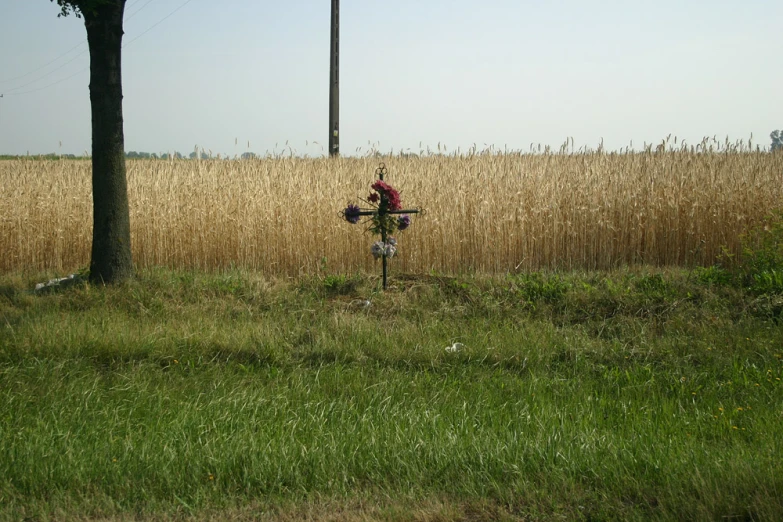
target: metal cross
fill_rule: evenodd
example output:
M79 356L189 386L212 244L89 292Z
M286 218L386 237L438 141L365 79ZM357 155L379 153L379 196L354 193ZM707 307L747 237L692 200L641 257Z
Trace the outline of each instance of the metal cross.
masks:
M386 221L381 218L386 215L418 214L422 209L396 210L389 210L389 201L385 194L386 193L380 192L380 201L377 209L371 210L362 210L355 214L359 216L379 216L381 240L385 245L387 241L388 231L385 225ZM387 256L384 251L382 258L383 289L386 290L387 286ZM384 175L387 174L387 169L384 163L381 163L375 172L381 182L384 180Z

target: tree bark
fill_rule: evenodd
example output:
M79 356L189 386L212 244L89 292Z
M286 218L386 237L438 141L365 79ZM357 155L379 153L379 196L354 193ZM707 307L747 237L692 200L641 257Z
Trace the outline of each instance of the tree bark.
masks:
M130 278L133 273L130 234L130 222L125 161L122 105L121 54L125 0L109 0L83 12L90 54L90 94L92 121L93 236L90 269L90 281L100 283L116 283Z

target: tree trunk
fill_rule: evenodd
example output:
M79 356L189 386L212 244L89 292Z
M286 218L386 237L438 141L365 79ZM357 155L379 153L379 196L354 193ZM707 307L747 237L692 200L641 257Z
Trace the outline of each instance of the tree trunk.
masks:
M93 236L90 270L90 281L100 283L114 283L129 279L133 272L130 237L130 223L125 162L122 105L121 60L121 49L125 0L110 0L82 13L84 17L90 54L90 94L92 121Z

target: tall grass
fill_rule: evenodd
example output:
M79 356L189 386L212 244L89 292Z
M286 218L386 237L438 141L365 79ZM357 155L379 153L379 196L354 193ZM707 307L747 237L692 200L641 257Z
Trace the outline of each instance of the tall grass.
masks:
M780 311L733 287L703 281L680 269L499 276L399 276L394 292L377 292L377 276L358 275L337 285L334 278L305 277L293 282L238 270L214 274L157 269L143 270L125 286L99 287L79 283L66 291L30 295L34 275L0 275L0 521L195 520L471 521L552 520L649 521L712 520L783 521L783 323ZM291 503L300 508L314 502L333 503L322 516L259 516ZM401 506L399 516L353 516L344 511L345 503L376 508L391 501ZM421 516L417 505L433 499L454 507L451 515ZM483 502L510 516L480 515L469 507ZM353 307L357 299L370 297L370 307ZM464 346L454 353L444 349L457 340Z
M399 257L393 261L394 270L497 273L545 268L602 269L628 264L675 265L711 264L726 246L730 252L739 252L739 237L772 210L783 207L783 155L730 147L714 151L660 147L655 151L612 153L596 151L565 153L470 152L466 154L322 159L276 157L254 160L137 160L128 162L133 252L136 267L161 266L212 270L238 266L277 275L299 275L323 268L339 272L373 269L369 236L340 218L339 212L347 203L367 196L379 160L388 165L387 181L402 192L403 206L427 209L400 238ZM90 161L20 160L0 161L0 270L70 271L88 265L91 239Z

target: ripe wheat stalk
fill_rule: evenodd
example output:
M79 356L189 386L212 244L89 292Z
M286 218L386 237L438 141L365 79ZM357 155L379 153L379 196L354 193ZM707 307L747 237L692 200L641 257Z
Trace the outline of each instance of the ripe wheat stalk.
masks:
M691 266L713 264L724 246L736 254L740 236L771 211L783 207L783 155L734 149L709 152L658 149L639 153L588 152L568 154L478 153L408 157L397 156L329 159L282 157L248 160L139 160L127 162L134 262L137 267L159 266L208 270L242 267L273 275L299 276L325 268L337 272L377 269L368 250L373 238L337 215L347 203L367 196L379 160L387 163L389 183L400 190L405 207L424 206L426 213L413 219L413 225L399 237L399 254L393 261L394 270L422 273L433 270L445 273L472 271L495 273L543 269L603 269L636 264ZM24 160L0 161L0 271L72 271L88 265L91 240L90 161Z

